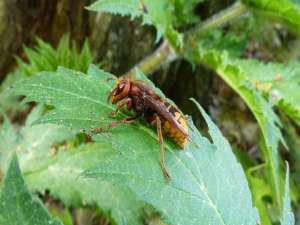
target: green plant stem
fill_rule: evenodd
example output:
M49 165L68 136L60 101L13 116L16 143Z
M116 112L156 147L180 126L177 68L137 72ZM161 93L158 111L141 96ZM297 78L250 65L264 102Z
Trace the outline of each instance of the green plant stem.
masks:
M247 12L247 8L244 4L239 1L237 1L237 2L225 9L214 15L192 29L186 32L185 37L186 35L187 39L191 38L194 38L208 31L224 24L231 20L236 18L241 15Z
M233 19L247 12L247 7L239 1L237 2L208 19L200 24L194 28L188 31L184 35L187 44L193 44L194 40L200 35L223 24L224 24ZM146 74L149 74L156 70L164 64L169 63L182 56L181 55L180 52L176 52L175 49L166 39L158 48L155 52L145 58L139 63L135 67L136 67ZM132 69L125 75L132 75L134 70Z
M260 164L256 166L252 167L250 169L249 168L247 172L249 175L257 171L266 167L267 165L266 161L265 163Z
M173 61L177 58L177 54L176 53L170 44L167 40L163 40L165 41L160 45L156 51L155 51L150 55L145 58L127 73L126 75L130 76L133 75L134 71L136 67L142 71L146 74L148 74L154 71L159 68L162 64L167 63L169 63Z

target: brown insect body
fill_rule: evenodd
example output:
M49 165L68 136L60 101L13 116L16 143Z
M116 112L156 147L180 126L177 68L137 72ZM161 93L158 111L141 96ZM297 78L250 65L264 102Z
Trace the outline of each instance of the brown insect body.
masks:
M188 138L188 127L185 119L182 113L179 109L162 98L154 92L154 90L142 81L138 80L134 80L127 77L122 77L117 80L116 88L112 91L110 95L111 101L114 104L121 101L125 101L127 106L129 110L133 109L137 114L139 116L144 116L147 121L148 122L156 126L156 116L160 117L160 118L165 135L166 134L174 140L179 146L183 148L187 142ZM121 103L122 107L126 105Z
M166 178L171 178L165 165L163 141L162 131L171 138L183 149L189 139L187 123L182 112L175 106L171 104L157 94L155 92L151 87L144 82L139 80L135 80L125 76L124 76L116 79L116 87L109 93L108 99L114 104L118 104L115 112L112 113L116 114L123 107L127 106L128 110L133 110L137 113L135 117L125 118L121 121L116 121L111 124L109 128L117 125L121 123L128 123L133 121L139 117L142 116L150 123L157 127L157 133L160 146L160 160L162 169Z

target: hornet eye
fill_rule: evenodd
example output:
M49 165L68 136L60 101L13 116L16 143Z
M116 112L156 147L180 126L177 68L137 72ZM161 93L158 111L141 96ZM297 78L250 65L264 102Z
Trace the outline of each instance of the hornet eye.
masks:
M115 90L114 95L119 95L123 90L125 86L125 83L120 83Z
M125 85L125 83L121 83L118 87L119 91L120 90L124 89Z

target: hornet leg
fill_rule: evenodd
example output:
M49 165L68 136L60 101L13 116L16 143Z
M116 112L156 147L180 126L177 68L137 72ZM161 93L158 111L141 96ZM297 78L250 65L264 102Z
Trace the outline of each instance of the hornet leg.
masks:
M132 100L131 98L127 98L125 99L118 104L116 110L111 113L110 115L112 116L116 116L119 110L120 110L126 106L127 104L127 109L130 111L132 107Z
M140 115L135 115L137 116L125 118L121 120L117 121L114 121L106 127L94 128L90 131L94 134L95 134L103 132L107 130L111 129L111 128L121 124L127 123L131 123L135 121L139 118Z
M166 166L165 159L165 153L163 139L161 123L159 116L156 116L156 120L157 130L158 139L160 147L160 162L162 170L164 175L167 179L168 180L172 179L171 178L170 174Z

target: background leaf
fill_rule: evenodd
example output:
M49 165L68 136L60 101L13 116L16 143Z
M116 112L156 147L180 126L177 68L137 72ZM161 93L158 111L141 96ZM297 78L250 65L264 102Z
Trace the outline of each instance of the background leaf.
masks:
M137 17L142 17L145 24L150 24L155 26L157 31L156 40L158 41L163 34L174 46L182 45L182 37L173 27L175 19L174 9L174 4L167 0L146 0L142 1L138 0L98 0L88 7L87 8L94 11L100 12L104 12L129 16L133 19ZM141 6L141 2L143 2L148 12L144 12Z
M255 60L237 60L236 62L242 69L245 73L246 77L251 81L256 89L268 95L273 102L289 116L300 126L300 94L298 90L300 89L300 67L299 63L291 62L287 65L282 63L268 63L264 64L259 62Z
M43 206L40 201L36 199L30 194L22 177L18 162L16 155L15 154L12 158L4 183L3 189L1 193L0 202L0 224L11 225L21 225L25 224L38 225L43 225L47 224L56 225L62 225L62 223L56 219L52 218L52 217Z
M199 22L199 18L195 15L195 7L200 3L206 1L204 0L175 0L173 4L174 4L175 11L174 14L176 17L176 24L177 26L184 25L192 23Z
M288 26L294 31L298 33L299 33L300 27L300 10L299 5L293 3L292 1L288 0L275 0L277 1L269 0L243 0L244 3L252 7L253 7L254 10L259 12L263 15L270 17L282 22Z
M285 193L283 203L283 209L282 214L281 225L293 225L295 224L295 220L294 215L291 208L291 201L289 195L289 166L287 162L286 176L285 187Z
M125 187L123 187L107 182L97 180L93 181L78 178L82 171L92 166L95 166L103 163L103 160L107 154L112 154L113 152L109 146L101 144L88 144L74 149L70 149L66 151L60 150L55 157L50 158L45 157L47 167L36 167L34 171L25 172L26 179L33 189L42 191L47 189L50 190L52 196L60 199L68 206L82 207L96 204L108 217L113 219L118 224L129 224L138 225L142 224L141 218L143 205L138 201L133 193Z
M2 127L0 138L0 169L4 175L5 174L7 163L11 157L12 154L17 153L23 164L27 164L27 171L29 171L33 168L39 167L43 167L45 162L44 159L45 156L51 156L50 149L54 146L61 143L74 137L74 134L64 127L60 127L52 124L32 126L33 121L40 117L44 109L45 108L41 105L34 109L28 117L26 122L26 126L22 127L19 132L17 128L12 126L8 120Z

